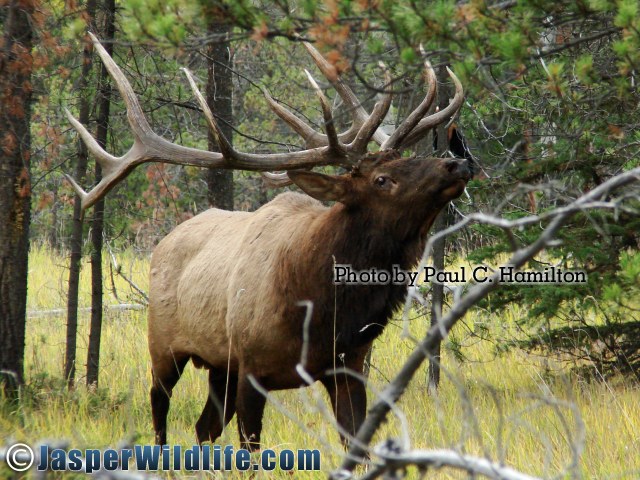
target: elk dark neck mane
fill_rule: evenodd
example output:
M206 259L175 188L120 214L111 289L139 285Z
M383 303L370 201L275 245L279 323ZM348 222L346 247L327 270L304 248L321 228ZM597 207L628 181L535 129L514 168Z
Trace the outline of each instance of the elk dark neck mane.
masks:
M336 204L318 218L319 228L309 233L310 239L335 258L335 264L350 264L356 269L382 268L388 269L397 264L404 269L413 267L421 252L427 232L439 211L408 215L407 212L396 212L392 222L380 217L380 213L362 206L348 207L342 204Z
M300 249L302 255L287 264L296 280L287 286L296 285L293 289L298 300L312 300L314 305L310 339L315 343L327 343L326 351L333 351L333 339L329 332L336 332L335 345L338 352L346 352L370 342L382 332L395 310L399 308L406 297L407 285L332 285L334 264L346 264L356 271L374 268L391 272L395 265L404 270L410 269L416 265L423 250L426 234L439 210L430 210L411 217L404 212L398 212L397 222L387 222L365 207L347 207L342 204L336 204L321 212L307 228L304 240L308 248ZM309 262L305 254L321 259L323 263ZM303 318L298 308L297 315Z

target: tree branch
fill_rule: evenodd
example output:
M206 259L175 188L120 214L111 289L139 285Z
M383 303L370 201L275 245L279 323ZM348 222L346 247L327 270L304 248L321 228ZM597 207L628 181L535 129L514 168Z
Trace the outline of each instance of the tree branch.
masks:
M426 358L430 357L438 343L442 341L457 322L479 301L500 286L500 273L498 269L485 283L473 285L465 296L460 298L446 315L442 317L438 325L434 325L423 339L416 347L391 383L383 391L380 397L372 407L349 450L339 470L330 475L335 479L344 479L362 460L367 452L361 446L370 444L371 440L391 409L391 404L399 400L416 372ZM551 243L560 227L577 212L606 196L612 191L640 180L640 167L611 178L565 207L559 209L557 214L535 242L516 251L507 263L516 268L520 268ZM427 243L422 264L436 241L440 236L446 236L470 223L472 219L468 217L457 224L431 237Z
M430 467L436 469L447 467L462 470L472 476L480 475L497 480L536 480L537 478L519 472L511 468L499 464L486 459L462 454L452 450L416 450L399 453L389 452L388 442L385 442L374 450L383 460L383 464L373 468L366 474L362 476L359 480L372 480L381 476L388 472L412 466L416 466L424 470Z

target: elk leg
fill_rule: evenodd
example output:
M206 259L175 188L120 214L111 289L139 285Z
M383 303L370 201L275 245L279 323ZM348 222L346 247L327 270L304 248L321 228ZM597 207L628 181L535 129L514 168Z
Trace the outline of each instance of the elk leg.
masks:
M358 379L342 373L340 374L324 377L321 381L329 394L332 407L338 424L342 429L340 436L343 445L347 446L350 440L350 437L354 437L364 420L366 413L366 390L364 384Z
M262 426L262 419L266 401L266 398L252 386L246 375L240 374L238 380L238 385L236 405L237 413L238 427L240 435L241 447L250 451L255 451L260 449L260 438Z
M227 374L226 370L212 369L209 372L209 392L205 406L201 415L196 424L196 432L198 443L202 444L203 442L208 441L214 442L221 434L223 429L229 422L235 413L236 408L237 376L231 372L227 383Z
M164 445L167 443L166 438L167 433L166 428L167 419L173 387L175 386L179 379L189 358L176 358L172 356L170 360L161 365L152 362L152 372L153 382L150 394L151 406L155 436L155 441L157 445Z

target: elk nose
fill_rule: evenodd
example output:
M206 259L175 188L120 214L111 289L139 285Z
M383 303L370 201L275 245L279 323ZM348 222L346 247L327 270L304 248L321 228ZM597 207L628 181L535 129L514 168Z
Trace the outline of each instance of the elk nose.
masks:
M452 158L445 160L444 165L448 172L454 175L459 176L465 180L469 180L471 177L471 172L468 160L456 158Z

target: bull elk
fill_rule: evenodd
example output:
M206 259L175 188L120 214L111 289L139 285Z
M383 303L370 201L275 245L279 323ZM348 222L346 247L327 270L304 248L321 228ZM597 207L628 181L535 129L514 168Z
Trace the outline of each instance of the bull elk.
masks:
M167 443L166 423L171 393L188 361L209 370L209 394L195 429L199 442L214 441L236 413L243 448L259 448L265 398L250 382L258 382L265 390L290 389L306 385L300 373L301 352L305 349L305 379L319 380L327 390L344 443L357 431L366 413L366 386L355 376L345 374L346 369L362 373L366 353L406 295L406 285L334 285L333 264L350 264L355 270L414 267L422 251L428 231L441 208L462 193L471 175L466 159L404 158L400 155L436 126L454 117L463 101L463 88L453 72L448 72L457 89L448 107L427 116L436 94L437 83L433 69L426 61L427 94L420 104L390 135L378 128L391 106L390 75L385 73L385 93L369 114L329 64L311 44L304 44L314 61L350 110L352 125L346 132L337 134L328 101L307 71L322 108L325 134L318 132L264 93L271 109L305 139L305 150L286 153L253 154L236 151L224 137L189 72L184 70L222 153L197 150L169 142L153 132L128 81L97 39L91 36L96 48L126 103L128 120L135 138L132 148L122 157L114 157L101 148L82 124L67 111L68 118L103 169L103 179L87 193L69 178L81 198L83 209L91 206L140 163L152 162L259 171L281 170L285 174L266 174L273 184L293 183L308 195L286 192L252 213L210 209L179 225L155 249L151 259L148 335L153 381L150 396L156 443ZM309 171L313 166L336 165L351 169L343 175L330 175ZM381 146L378 153L367 153L371 140ZM312 304L307 321L303 300ZM325 207L322 201L336 202Z

